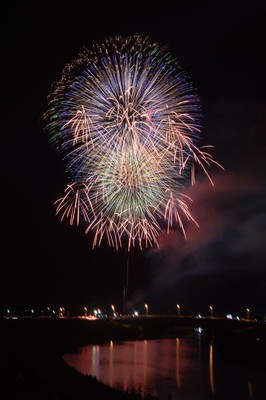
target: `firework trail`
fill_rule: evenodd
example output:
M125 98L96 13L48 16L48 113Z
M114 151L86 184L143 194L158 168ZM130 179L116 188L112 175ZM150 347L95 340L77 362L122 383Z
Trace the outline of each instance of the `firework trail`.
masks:
M199 165L211 180L206 168L212 163L216 163L206 149L197 147L200 134L200 104L191 83L187 79L175 60L164 46L152 42L150 38L134 35L126 38L118 37L106 39L103 43L93 45L90 50L84 49L75 60L64 68L61 80L56 83L50 96L48 110L44 117L47 121L46 128L52 143L62 154L70 180L63 196L55 202L57 214L61 214L61 220L68 219L71 225L85 224L85 232L93 235L93 247L100 245L105 237L111 247L120 248L125 240L128 250L135 246L143 247L158 246L158 237L163 229L179 226L185 236L184 219L196 222L190 213L187 203L190 199L181 192L187 180L195 181L195 164Z

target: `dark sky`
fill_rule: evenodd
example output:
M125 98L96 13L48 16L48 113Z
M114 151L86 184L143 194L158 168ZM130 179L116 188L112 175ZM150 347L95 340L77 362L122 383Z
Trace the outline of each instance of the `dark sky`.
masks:
M143 2L127 3L126 8L115 6L113 2L100 2L92 8L89 2L65 3L31 3L12 2L1 16L2 58L2 78L1 82L2 102L2 237L0 295L0 308L56 307L77 308L99 306L108 309L112 303L121 308L127 261L129 268L129 302L131 307L142 311L144 302L149 303L150 312L175 311L176 303L180 304L183 312L208 312L208 305L213 305L216 314L232 313L244 316L248 306L254 316L266 315L266 233L265 137L266 133L265 70L265 33L266 9L264 1L237 2L209 1L166 1L143 6ZM215 184L213 188L206 177L200 176L194 187L186 191L194 199L190 209L201 227L187 226L187 241L178 233L173 231L160 237L160 249L135 250L128 256L125 250L116 251L104 245L92 251L90 238L83 231L61 222L55 215L54 201L61 197L67 182L60 156L51 146L43 128L42 116L47 108L47 97L51 91L51 85L60 79L63 67L78 55L82 48L116 34L127 36L136 33L144 34L166 45L193 82L201 101L203 116L202 144L213 144L213 157L224 166L225 172L213 165L209 171Z

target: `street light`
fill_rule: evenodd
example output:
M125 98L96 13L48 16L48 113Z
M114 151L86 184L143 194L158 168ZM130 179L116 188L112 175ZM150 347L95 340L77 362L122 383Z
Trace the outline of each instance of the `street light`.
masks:
M144 303L146 304L144 305L146 310L146 317L148 314L148 304Z
M177 309L178 317L180 314L180 305L178 304L176 305Z
M210 312L210 317L213 317L213 307L211 306L209 306Z
M115 309L114 305L111 305L112 313L113 311L113 317L115 314Z
M87 307L84 307L84 316L87 316Z
M248 308L246 308L246 319L248 319L249 321L250 317L250 309Z

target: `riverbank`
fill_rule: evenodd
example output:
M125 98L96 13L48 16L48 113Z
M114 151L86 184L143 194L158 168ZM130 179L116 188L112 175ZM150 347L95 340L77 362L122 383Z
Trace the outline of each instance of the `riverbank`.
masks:
M102 384L92 377L81 375L65 363L62 357L65 353L73 351L78 347L89 344L103 342L111 340L134 340L159 337L166 332L156 319L147 321L134 320L128 321L105 319L95 321L64 319L23 319L11 320L0 320L0 374L2 382L1 387L3 391L5 399L36 400L81 400L90 398L105 400L142 400L141 396L133 393L125 393ZM250 362L255 363L261 368L266 368L266 324L248 326L250 327L228 330L222 330L219 325L219 332L211 332L214 337L215 344L221 349L221 354L225 357L231 357L232 361L240 362L243 355L247 363L247 355ZM187 335L194 327L181 325L174 330L177 336ZM156 400L150 396L149 400ZM223 350L227 348L227 353Z
M102 384L92 377L81 375L65 363L62 358L63 354L83 345L111 340L141 339L143 333L138 324L131 325L118 323L113 320L99 320L95 321L77 320L44 320L29 319L25 320L0 320L0 374L2 382L1 386L5 399L36 400L48 399L55 400L78 400L92 398L105 400L141 400L142 398L137 394L119 391ZM149 400L156 400L152 396Z

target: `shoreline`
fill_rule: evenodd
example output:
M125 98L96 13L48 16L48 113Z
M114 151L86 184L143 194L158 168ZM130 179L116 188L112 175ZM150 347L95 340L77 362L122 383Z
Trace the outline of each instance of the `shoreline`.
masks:
M103 384L94 377L81 374L67 364L63 359L64 354L75 351L79 347L95 343L100 343L112 340L118 341L122 340L141 340L162 337L162 330L160 326L154 325L148 329L137 320L130 324L126 322L119 322L111 319L94 321L74 320L0 320L0 347L1 355L0 362L1 368L0 375L3 380L4 387L8 388L9 393L7 399L33 400L77 400L86 399L90 396L103 400L143 400L139 394L123 392ZM250 362L257 362L265 369L266 349L265 343L266 333L265 325L248 328L240 331L226 332L215 336L215 340L221 350L228 347L232 361L237 360L241 362L241 351L245 348L245 356L249 355ZM180 327L174 334L187 335L191 330L192 326ZM253 340L260 330L262 333L260 342ZM155 400L155 397L149 396L149 400Z
M133 327L117 324L112 321L104 321L44 320L4 320L0 321L1 358L0 363L1 367L0 374L4 386L8 388L8 394L7 399L33 400L73 400L86 399L90 396L104 400L142 399L137 394L124 392L110 387L101 383L94 377L82 375L69 366L62 358L65 353L73 351L79 347L88 344L104 342L112 339L116 340L141 339L142 333L137 326ZM155 397L150 396L149 400L155 400Z

